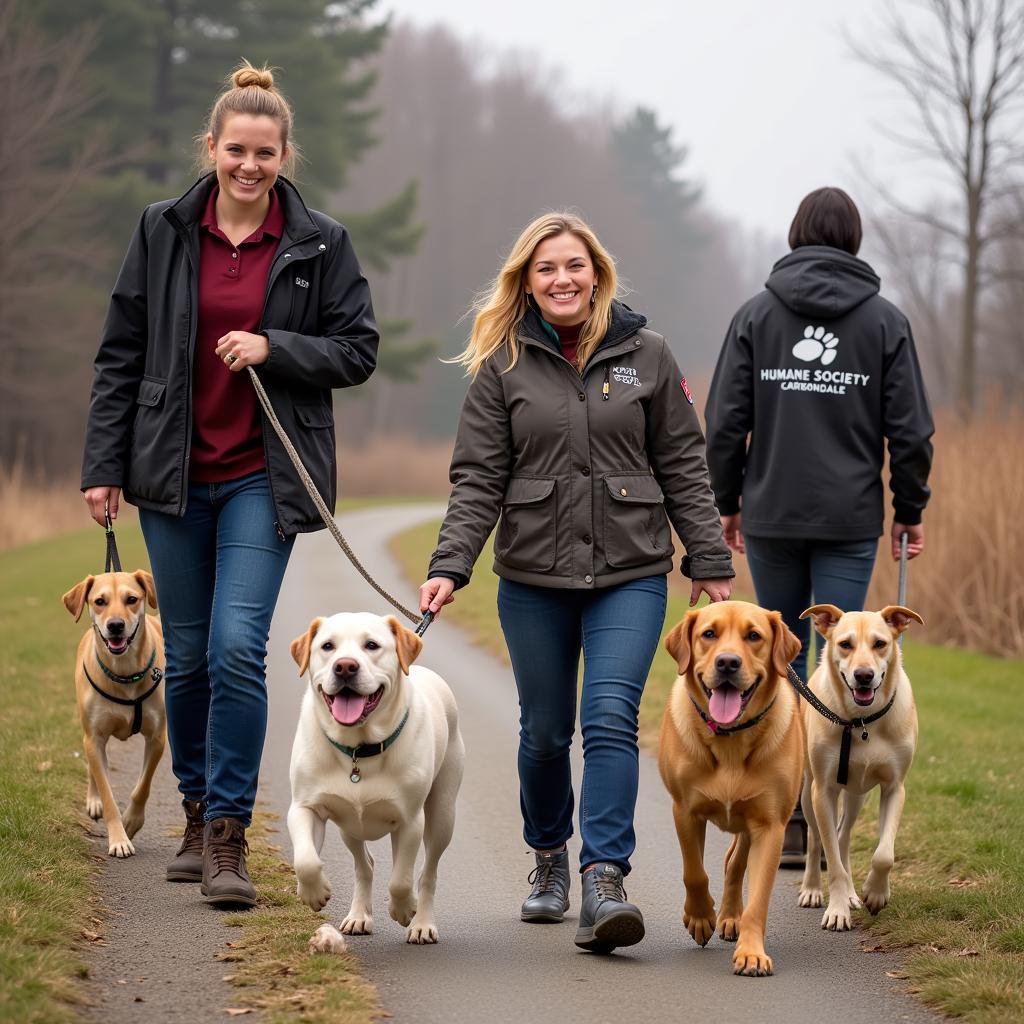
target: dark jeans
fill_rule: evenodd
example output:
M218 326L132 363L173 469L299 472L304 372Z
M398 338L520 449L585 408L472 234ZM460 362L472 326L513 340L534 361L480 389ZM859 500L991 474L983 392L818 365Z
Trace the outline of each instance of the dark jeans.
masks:
M664 576L650 576L610 588L594 590L553 589L499 580L498 609L516 680L520 704L519 778L525 842L537 850L558 848L572 835L573 795L569 753L575 728L578 666L582 648L584 668L580 707L584 762L579 818L582 841L581 868L596 862L613 862L626 874L635 844L633 821L638 785L638 710L645 682L664 624L667 584Z
M266 644L272 615L295 538L279 539L267 476L264 471L220 484L189 484L186 515L182 517L140 509L140 520L154 573L166 645L165 695L172 766L185 799L207 801L207 820L229 816L250 825L268 716L265 671Z
M810 619L799 619L800 613L813 604L833 604L843 610L862 610L873 570L878 544L876 539L843 542L819 540L753 537L744 535L747 559L759 604L780 612L785 623L800 640L802 647L792 666L801 679L807 680L807 656L811 633Z

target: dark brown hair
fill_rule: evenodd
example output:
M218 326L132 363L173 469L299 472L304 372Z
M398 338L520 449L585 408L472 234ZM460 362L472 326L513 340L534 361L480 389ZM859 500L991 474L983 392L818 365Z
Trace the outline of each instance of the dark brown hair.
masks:
M206 143L207 132L217 142L227 116L239 113L257 116L264 115L274 118L280 124L283 149L287 150L282 169L290 176L294 173L298 150L292 138L293 114L289 103L275 86L272 70L267 67L257 68L244 59L230 77L227 89L216 99L209 116L206 131L196 137L198 166L201 171L208 169L210 163Z
M824 187L809 193L801 202L790 227L788 239L791 249L811 245L822 245L837 248L856 256L862 240L862 228L860 216L856 205L847 193L841 189L833 187Z

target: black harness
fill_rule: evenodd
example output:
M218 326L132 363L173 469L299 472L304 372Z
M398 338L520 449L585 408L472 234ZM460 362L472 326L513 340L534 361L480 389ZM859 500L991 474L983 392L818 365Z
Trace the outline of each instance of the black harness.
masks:
M829 721L843 728L836 780L838 785L844 786L848 783L849 762L852 740L852 731L855 727L862 730L860 738L864 741L868 741L869 737L867 726L883 717L892 707L896 697L896 690L882 709L870 716L850 719L841 718L819 699L808 686L795 672L792 666L788 666L788 680L794 688L808 703L812 708Z
M108 700L119 705L133 707L133 715L131 736L141 731L143 702L155 692L164 677L160 668L154 665L156 654L155 649L146 667L141 671L130 676L122 676L112 672L100 659L97 652L96 659L97 663L108 678L121 685L133 685L139 682L150 672L154 681L152 687L140 696L133 698L123 698L112 695L99 687L89 674L87 668L83 663L83 670L89 683L96 692Z

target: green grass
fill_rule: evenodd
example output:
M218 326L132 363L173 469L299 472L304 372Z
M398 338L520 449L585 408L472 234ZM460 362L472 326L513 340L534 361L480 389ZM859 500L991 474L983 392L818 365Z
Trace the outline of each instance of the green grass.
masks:
M105 929L95 901L95 876L105 859L89 841L83 810L86 774L76 710L73 671L75 652L84 628L65 611L60 596L88 573L102 570L105 548L102 530L94 527L0 553L0 822L0 1020L31 1024L56 1024L77 1019L82 994L79 981L88 975L83 950ZM368 1022L375 1011L375 995L347 958L331 958L330 967L306 953L306 942L318 924L316 916L283 891L294 888L293 872L261 838L265 831L252 837L252 874L268 905L244 919L243 940L248 946L245 975L246 997L282 1015L267 1018L311 1021L325 1019L323 1007L331 1008L333 1021ZM142 568L149 565L139 527L125 522L116 529L122 565ZM312 978L316 992L278 1008L273 995L287 982ZM354 499L339 503L339 512L372 503Z
M871 932L873 946L908 947L904 971L913 991L930 1006L976 1024L1007 1024L1024 1021L1024 777L1021 767L1021 738L1024 734L1024 662L925 644L909 637L903 656L914 687L920 722L920 742L907 784L907 802L898 838L892 902L876 918L859 911L857 923ZM466 628L473 642L504 654L495 605L496 584L489 549L481 558L470 586L444 614ZM640 713L641 742L655 744L665 704L676 674L675 664L665 651L658 651L648 680ZM411 581L422 582L439 523L423 524L397 537L392 547ZM861 812L852 851L855 880L863 881L878 834L877 799L875 795ZM671 588L665 628L679 620L688 608L684 595Z

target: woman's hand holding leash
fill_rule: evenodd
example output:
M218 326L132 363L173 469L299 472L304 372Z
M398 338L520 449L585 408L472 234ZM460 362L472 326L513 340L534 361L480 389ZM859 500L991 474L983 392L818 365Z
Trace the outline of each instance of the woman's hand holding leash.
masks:
M118 511L121 488L114 486L99 486L86 489L83 493L83 497L88 506L91 517L101 526L106 526L105 512L108 508L111 520L116 520Z
M894 522L891 530L892 556L895 561L900 560L901 534L906 533L908 538L907 551L907 559L913 559L923 551L925 542L923 524L909 525Z
M266 336L242 331L231 331L219 339L216 349L217 356L221 358L232 372L239 372L248 366L264 364L269 358L269 341Z
M420 587L420 608L421 612L431 611L435 616L440 614L442 607L454 601L453 592L455 588L454 581L446 577L433 577Z

